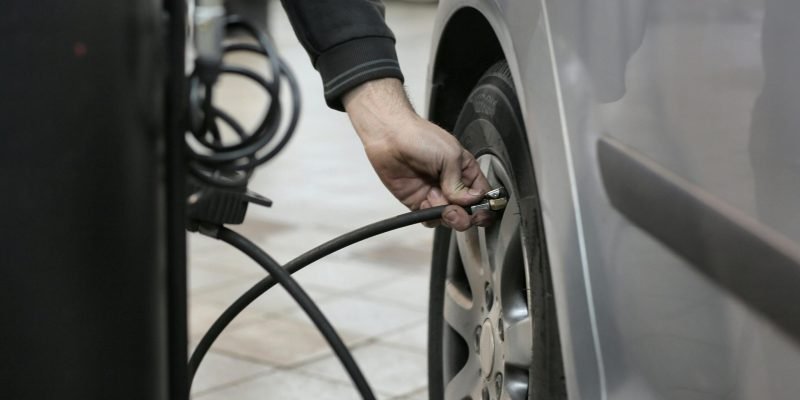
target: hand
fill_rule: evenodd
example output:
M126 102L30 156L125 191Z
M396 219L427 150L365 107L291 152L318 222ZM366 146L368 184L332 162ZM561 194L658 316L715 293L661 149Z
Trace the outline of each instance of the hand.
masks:
M412 210L450 204L445 210L442 222L459 231L467 230L472 224L485 225L491 222L490 213L482 212L471 216L461 207L479 202L490 188L475 159L452 135L416 114L410 104L400 81L392 78L366 82L347 93L343 99L344 106L364 146L367 156L382 182L395 197Z

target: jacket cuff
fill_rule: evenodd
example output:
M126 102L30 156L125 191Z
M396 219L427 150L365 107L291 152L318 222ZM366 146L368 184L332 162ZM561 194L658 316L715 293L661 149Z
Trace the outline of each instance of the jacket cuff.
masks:
M384 37L366 37L348 41L325 51L317 58L315 66L320 73L323 81L325 98L329 107L340 111L344 111L341 97L350 90L367 81L383 78L391 78L404 79L398 63L393 39Z

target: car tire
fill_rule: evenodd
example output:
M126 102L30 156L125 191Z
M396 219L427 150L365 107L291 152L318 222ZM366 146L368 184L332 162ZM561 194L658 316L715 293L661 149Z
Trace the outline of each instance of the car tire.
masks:
M465 148L475 155L491 184L505 186L509 193L508 207L498 214L496 222L488 228L474 227L463 233L437 227L433 246L429 322L429 395L431 400L548 399L565 399L566 395L554 300L535 176L519 104L507 63L502 61L487 70L468 97L452 131Z

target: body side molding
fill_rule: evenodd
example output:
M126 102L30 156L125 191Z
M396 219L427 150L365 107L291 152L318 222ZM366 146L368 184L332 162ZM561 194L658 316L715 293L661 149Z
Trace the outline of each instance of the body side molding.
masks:
M796 303L800 290L800 250L793 241L705 192L701 188L665 169L636 151L613 139L606 137L598 140L598 158L603 184L612 205L628 219L686 260L700 272L765 317L796 342L800 344L800 308Z

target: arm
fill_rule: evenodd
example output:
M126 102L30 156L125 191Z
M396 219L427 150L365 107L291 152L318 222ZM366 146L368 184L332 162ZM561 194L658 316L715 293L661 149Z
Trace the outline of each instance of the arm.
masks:
M384 184L395 197L412 210L442 205L452 204L443 215L443 223L459 230L465 230L471 225L489 223L489 217L485 212L470 217L461 206L479 202L489 186L473 156L463 148L452 135L417 115L407 99L394 46L394 37L383 20L383 5L379 1L359 0L281 0L296 33L323 80L326 101L331 108L347 112L373 167Z
M396 78L402 81L403 77L397 60L394 35L384 22L384 6L380 1L366 0L281 0L282 4L286 11L296 35L308 53L313 65L319 72L323 81L325 98L331 108L343 111L341 99L343 94L363 83L374 79L385 78Z

